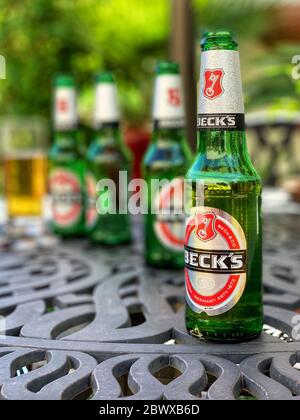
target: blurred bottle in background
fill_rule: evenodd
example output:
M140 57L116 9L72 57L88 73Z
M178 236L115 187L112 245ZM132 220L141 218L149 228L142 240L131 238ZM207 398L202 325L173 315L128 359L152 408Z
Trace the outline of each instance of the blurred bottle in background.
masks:
M1 128L2 154L3 157L5 194L7 208L9 235L13 237L17 237L36 236L40 234L43 228L43 211L44 199L46 194L47 154L47 141L48 137L45 123L40 118L17 118L7 120Z
M163 62L158 66L155 88L153 117L154 127L152 142L144 159L144 177L148 184L149 195L148 200L149 206L148 213L145 218L145 252L146 262L150 265L163 268L184 268L184 258L183 253L185 230L184 201L183 203L184 178L191 161L191 154L187 142L185 128L185 115L182 83L179 64L171 62ZM168 186L161 188L153 194L151 184L152 180L167 180L171 182ZM157 210L154 215L152 209Z
M67 75L63 75L56 78L55 83L54 108L54 142L49 157L49 163L50 169L49 178L52 207L52 231L62 237L70 237L79 236L85 233L85 165L84 158L78 137L78 119L75 82L72 77Z
M127 174L127 180L130 180L130 164L126 149L123 143L120 127L120 112L117 97L117 90L113 76L109 73L102 73L96 77L96 85L94 117L95 135L87 154L87 174L86 178L88 199L87 220L87 229L90 239L95 243L111 245L116 245L131 242L131 229L130 216L127 214L120 214L121 207L127 210L127 184L125 186L126 191L121 190L119 195L119 174L122 172ZM112 195L110 190L102 191L97 189L98 182L105 179L113 181L116 193ZM115 208L115 214L110 214L113 207ZM120 193L124 192L124 196Z

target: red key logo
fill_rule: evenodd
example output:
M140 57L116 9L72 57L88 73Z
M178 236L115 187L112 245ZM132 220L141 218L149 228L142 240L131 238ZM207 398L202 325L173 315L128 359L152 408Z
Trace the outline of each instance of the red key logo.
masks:
M171 106L173 106L177 107L181 105L181 103L180 90L177 88L172 88L168 90L168 101Z
M221 69L216 69L214 70L206 70L204 74L205 82L204 92L203 92L205 97L211 100L213 100L219 97L224 93L224 89L222 83L225 72Z
M216 235L214 225L216 218L216 216L212 213L202 213L198 212L195 216L196 224L196 235L201 241L206 242L212 240Z

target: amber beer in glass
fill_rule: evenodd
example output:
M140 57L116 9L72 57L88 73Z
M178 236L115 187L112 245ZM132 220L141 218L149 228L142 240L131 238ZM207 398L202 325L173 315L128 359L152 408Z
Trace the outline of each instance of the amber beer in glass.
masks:
M42 126L42 122L32 121L23 121L12 123L5 132L3 140L4 144L3 162L4 166L5 193L9 223L12 235L29 235L39 233L42 227L43 203L46 193L46 176L47 172L46 141L47 134Z
M187 176L188 196L185 248L185 271L187 308L186 313L186 323L188 331L198 338L221 342L236 342L249 340L260 335L263 327L262 283L262 251L261 180L251 162L246 143L244 110L238 48L230 33L224 32L206 33L202 43L202 51L198 119L198 153L194 163Z

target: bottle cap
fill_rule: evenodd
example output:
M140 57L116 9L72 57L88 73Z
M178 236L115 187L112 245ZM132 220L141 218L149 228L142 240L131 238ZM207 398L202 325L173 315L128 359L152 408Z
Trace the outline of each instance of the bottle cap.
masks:
M98 74L97 74L95 78L97 84L98 83L115 83L115 80L113 74L109 72L103 72Z
M164 61L158 64L156 72L157 74L158 75L172 74L179 75L180 73L180 66L178 63L170 61Z
M238 44L234 39L232 34L228 31L209 31L204 33L203 38L201 42L201 46L203 50L203 51L212 50L237 50L238 46Z
M54 86L57 87L75 87L75 82L73 77L69 75L59 75L55 78L54 82Z

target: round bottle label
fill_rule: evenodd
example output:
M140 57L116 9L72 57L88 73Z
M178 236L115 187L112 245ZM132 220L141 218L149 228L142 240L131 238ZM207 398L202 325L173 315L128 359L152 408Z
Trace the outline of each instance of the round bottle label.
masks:
M86 187L88 203L87 208L86 219L86 223L88 228L92 228L95 226L97 219L98 214L97 211L96 205L97 201L97 193L96 189L97 187L97 183L95 178L92 174L88 173L86 177Z
M50 176L50 188L52 200L52 206L53 218L56 224L62 227L69 227L76 223L82 214L82 189L80 180L76 174L70 171L63 169L55 169Z
M187 301L188 306L196 313L205 313L209 316L220 315L227 312L237 304L242 296L245 289L247 277L247 244L244 232L241 226L235 218L222 210L206 207L197 207L192 209L191 216L187 222L185 244L185 273Z
M184 247L185 223L183 200L184 182L184 178L176 178L168 185L162 188L155 198L155 205L156 219L154 225L154 229L157 237L161 244L168 249L177 252L182 252Z

